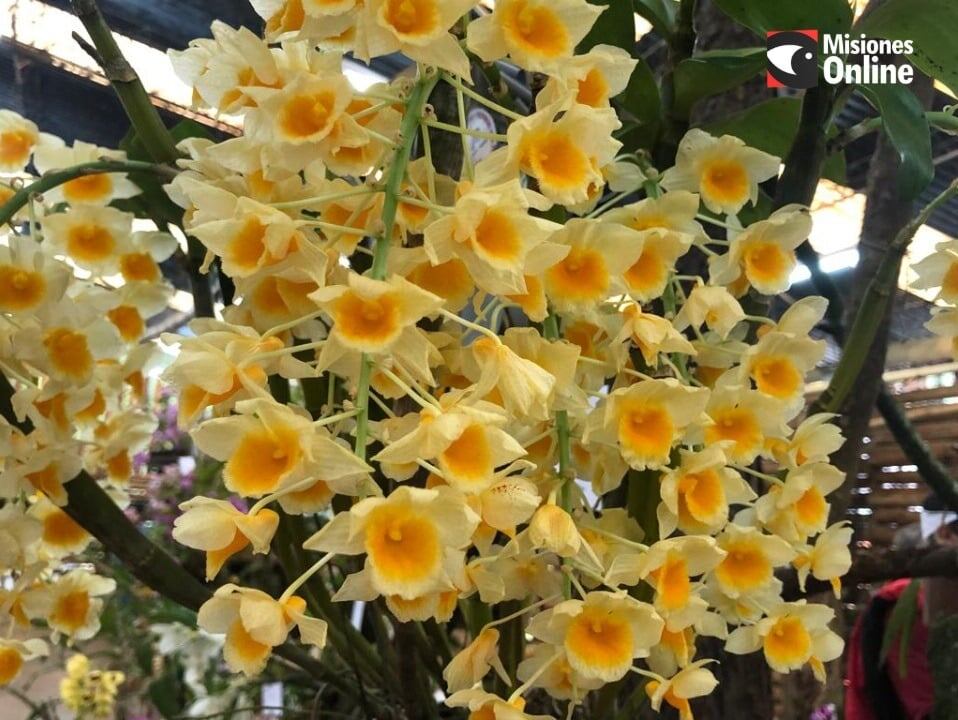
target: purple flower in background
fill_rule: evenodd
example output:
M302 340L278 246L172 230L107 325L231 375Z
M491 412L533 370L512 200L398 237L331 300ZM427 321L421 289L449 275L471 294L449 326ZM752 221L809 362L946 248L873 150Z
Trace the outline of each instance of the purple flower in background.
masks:
M249 511L249 506L245 499L237 496L231 496L228 501L237 509L245 513Z
M809 717L809 720L838 720L837 706L831 702L815 710Z

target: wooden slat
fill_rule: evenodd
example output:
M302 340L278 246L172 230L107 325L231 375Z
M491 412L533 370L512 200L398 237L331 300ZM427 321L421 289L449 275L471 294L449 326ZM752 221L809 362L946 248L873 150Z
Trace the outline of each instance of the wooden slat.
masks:
M935 405L921 406L908 411L908 416L913 424L920 425L932 422L938 421L944 418L958 418L958 404L939 404ZM879 415L870 419L869 429L873 428L884 427L884 420Z
M898 443L884 443L878 444L870 443L863 448L863 452L869 456L867 461L870 466L879 468L883 466L901 465L904 459L904 455ZM929 447L934 457L947 464L951 462L958 462L958 441L945 440L929 442Z
M873 513L870 518L871 523L896 523L900 525L910 524L919 520L919 514L916 512L912 512L904 508L873 508Z
M958 386L948 386L950 387L928 388L894 395L893 397L901 403L908 405L909 403L930 401L953 397L958 397Z
M929 428L924 425L919 425L922 438L929 442L938 441L958 441L958 418L947 418L942 422ZM895 440L887 428L883 425L869 429L868 436L871 440L870 445L889 444L894 444Z
M865 533L864 537L877 547L889 547L892 545L895 535L899 528L888 525L880 524L870 524Z
M905 508L912 506L920 505L929 492L928 487L922 484L917 488L913 490L900 489L892 490L884 490L861 496L864 500L864 505L873 509L882 508Z

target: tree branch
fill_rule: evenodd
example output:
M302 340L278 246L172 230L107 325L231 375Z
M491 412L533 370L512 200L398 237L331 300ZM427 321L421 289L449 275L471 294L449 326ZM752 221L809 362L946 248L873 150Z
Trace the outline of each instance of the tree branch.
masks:
M892 549L875 552L863 552L856 555L849 573L842 579L844 584L872 583L901 578L916 578L937 577L958 578L958 548L937 546L926 548ZM809 578L804 592L799 588L797 576L793 569L778 574L783 583L782 597L787 601L822 592L833 592L829 582Z
M157 163L174 164L181 155L177 149L175 140L163 121L135 71L123 55L95 0L71 0L74 12L89 34L95 49L91 56L96 59L117 95L136 134L149 154ZM200 317L213 317L214 306L209 279L199 272L206 250L193 236L188 236L188 269L194 301L195 314ZM89 46L83 45L84 49L90 52Z
M136 132L155 162L172 164L179 156L174 139L164 124L135 71L123 55L95 0L72 0L74 12L85 28L96 50L95 57L119 98Z
M67 168L46 173L36 181L21 188L0 207L0 226L11 220L17 212L30 202L31 197L42 194L54 188L81 177L110 173L147 172L156 174L168 179L176 177L178 171L171 166L137 161L102 160L82 164Z
M886 250L878 269L867 288L845 343L845 350L827 387L809 410L809 414L820 412L835 412L842 404L853 388L884 316L884 312L897 287L897 271L902 257L914 235L936 209L958 192L958 180L955 180L900 231Z

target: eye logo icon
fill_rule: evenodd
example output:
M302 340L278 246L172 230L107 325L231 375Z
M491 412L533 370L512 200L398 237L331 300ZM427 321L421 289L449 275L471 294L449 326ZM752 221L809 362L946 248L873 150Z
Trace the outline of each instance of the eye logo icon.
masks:
M767 36L767 86L775 88L784 86L796 89L807 89L815 86L818 81L818 30L797 30L795 31L768 31Z

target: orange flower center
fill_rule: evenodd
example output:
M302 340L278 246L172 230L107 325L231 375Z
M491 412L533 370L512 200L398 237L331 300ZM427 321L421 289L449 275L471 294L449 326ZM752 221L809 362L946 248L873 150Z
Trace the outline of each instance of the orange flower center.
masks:
M627 621L604 609L586 608L569 625L565 639L565 647L571 658L578 660L582 665L601 671L615 673L623 668L627 668L632 662L633 640L632 630Z
M473 424L466 428L460 436L441 454L439 459L442 469L455 479L470 483L479 482L490 477L494 469L491 449L485 432L482 426L478 424Z
M593 107L601 107L607 102L609 95L609 86L603 74L597 69L591 69L585 78L579 81L577 92L577 101L581 104L587 105Z
M705 429L707 444L722 441L733 441L732 455L740 455L750 453L761 446L763 438L758 421L753 412L745 408L737 407L717 411L712 414L713 424Z
M329 134L336 118L335 110L336 98L335 93L331 91L324 91L308 94L302 94L294 96L287 100L279 112L279 120L280 126L286 135L294 139L316 139L316 136Z
M586 184L592 165L588 157L569 134L560 130L548 129L529 134L522 152L523 170L539 179L542 184L562 189L578 188Z
M557 14L549 7L519 0L511 7L509 12L503 19L503 30L510 41L527 52L550 58L557 57L567 53L570 43L568 31Z
M64 196L70 203L99 202L106 200L113 191L113 182L110 175L101 173L77 178L66 182L62 187Z
M117 329L122 339L128 342L135 342L143 336L146 328L144 321L136 307L126 305L122 305L110 310L106 313L108 318Z
M662 459L668 457L675 434L675 427L669 412L663 407L656 404L634 404L623 409L618 422L618 434L619 442L639 457L650 459Z
M9 684L19 673L23 665L23 659L18 650L12 647L0 647L0 686Z
M141 281L148 282L159 280L160 276L160 270L155 260L147 253L129 253L120 256L119 262L121 274L127 282Z
M777 621L764 640L764 650L770 661L777 665L792 668L797 668L804 664L811 652L811 636L798 617L786 617Z
M32 151L35 140L33 134L23 130L11 130L0 133L0 163L9 166L19 166L18 169L26 164Z
M803 383L803 377L790 359L784 356L768 356L757 359L752 366L751 375L760 391L771 396L785 399L793 397L801 390Z
M633 265L629 267L624 274L624 279L631 290L644 293L652 293L658 288L662 286L666 280L668 271L666 264L655 249L651 247L645 247L642 253Z
M395 340L402 330L400 323L400 300L396 293L388 292L375 298L366 298L347 290L336 302L333 309L336 330L348 342L371 349L379 349Z
M747 173L742 165L736 162L723 160L713 160L703 170L701 179L702 191L720 203L737 204L747 199L749 189Z
M43 275L38 272L26 270L13 265L0 265L0 312L17 312L33 309L43 301L45 295L47 283Z
M501 266L513 265L519 258L522 247L522 241L511 219L504 213L495 209L488 209L475 230L473 238L478 254L490 261Z
M747 272L750 277L761 282L780 282L786 279L792 264L790 255L778 245L770 242L752 243L744 252L744 261Z
M242 495L253 496L274 491L287 474L297 466L301 456L301 450L297 433L285 425L253 430L245 434L227 463L224 472L225 476L231 487Z
M76 380L83 380L92 372L94 361L93 357L89 349L85 335L67 328L54 328L46 333L43 343L52 364L59 372Z
M409 507L384 504L373 510L369 515L365 535L365 545L370 563L378 576L391 587L421 589L422 584L435 576L441 566L442 552L438 530L430 518ZM395 594L416 596L418 592L397 592Z
M604 259L600 253L590 248L573 247L566 258L548 270L547 276L550 286L550 294L569 300L581 302L600 299L606 294L610 283L610 276Z
M54 547L67 549L75 547L83 543L88 536L85 530L63 511L55 508L43 520L42 537L44 542Z
M267 32L270 34L286 32L292 32L301 29L305 20L305 12L303 7L302 0L287 0L280 10L267 21Z
M110 256L116 247L116 241L113 235L107 228L94 224L82 224L69 229L66 244L67 253L77 262L93 263L102 261Z
M85 624L91 607L91 600L86 590L76 590L67 593L59 598L50 617L51 623L64 628L69 634L73 634Z
M732 542L726 549L728 553L716 569L716 574L725 585L743 591L747 591L761 586L771 578L772 566L765 554L753 543L747 540Z
M440 16L438 5L435 0L387 0L384 10L385 19L387 23L393 27L398 34L412 36L427 36L434 32L439 26Z
M718 473L713 469L707 469L697 473L690 473L683 475L678 484L679 513L680 519L689 519L704 523L710 523L724 515L727 508L724 490Z

